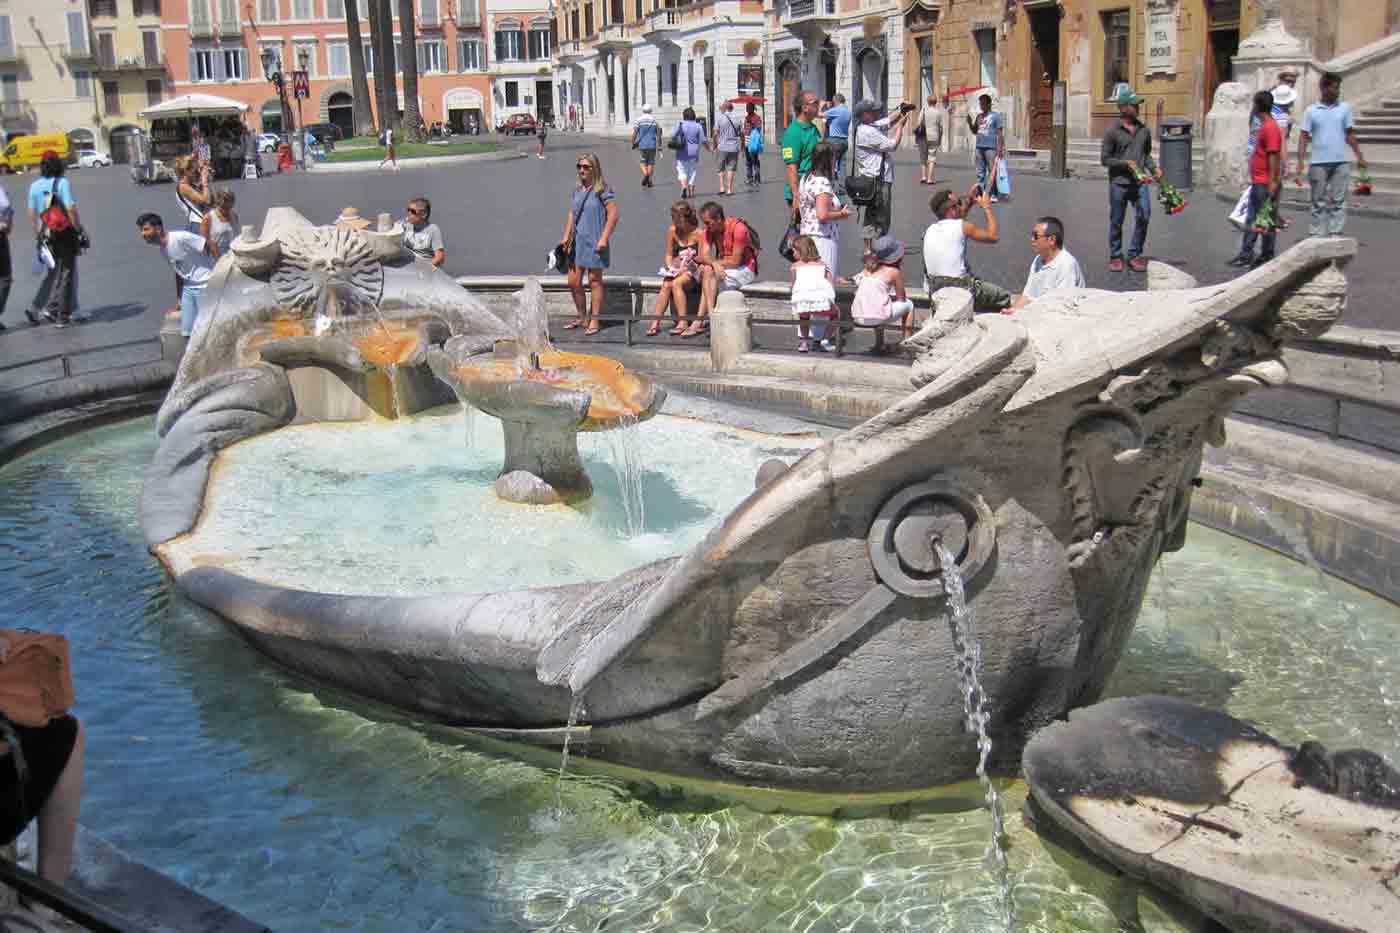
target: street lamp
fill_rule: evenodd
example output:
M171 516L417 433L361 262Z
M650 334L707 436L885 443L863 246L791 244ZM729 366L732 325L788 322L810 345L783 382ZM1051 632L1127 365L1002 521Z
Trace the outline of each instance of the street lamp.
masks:
M300 47L297 52L299 69L294 72L293 88L295 98L297 102L297 121L301 137L300 142L301 166L304 171L306 164L306 137L304 120L302 114L302 102L309 94L309 65L310 51L305 47Z
M282 133L284 140L291 144L287 126L290 114L286 98L286 88L283 74L280 69L279 55L271 46L264 46L261 57L265 78L277 88L282 118Z

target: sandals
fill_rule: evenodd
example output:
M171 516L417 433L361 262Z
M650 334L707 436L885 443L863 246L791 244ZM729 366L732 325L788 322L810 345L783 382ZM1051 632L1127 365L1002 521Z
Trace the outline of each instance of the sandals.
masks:
M685 338L695 337L707 331L708 329L708 321L700 320L691 325L685 332L679 335Z
M582 332L586 336L592 336L597 335L600 331L600 326L596 324L592 324Z
M563 325L562 330L572 330L583 326L585 322L583 318L576 318Z
M670 336L683 336L687 330L688 326L683 318L676 326L669 331Z
M659 322L651 325L646 332L646 336L653 337L659 335L660 326Z

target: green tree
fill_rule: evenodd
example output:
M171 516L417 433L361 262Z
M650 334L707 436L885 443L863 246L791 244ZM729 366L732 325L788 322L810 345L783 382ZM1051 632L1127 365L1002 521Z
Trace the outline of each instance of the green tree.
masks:
M403 133L408 141L421 141L424 137L418 97L418 61L416 51L416 40L414 0L398 0L403 56L404 98Z
M374 55L375 94L380 130L398 126L398 112L397 89L394 79L396 53L393 39L392 0L368 0L368 8L371 30L371 43Z
M373 135L375 130L374 114L370 95L357 0L345 0L346 20L353 95L353 122L355 135Z

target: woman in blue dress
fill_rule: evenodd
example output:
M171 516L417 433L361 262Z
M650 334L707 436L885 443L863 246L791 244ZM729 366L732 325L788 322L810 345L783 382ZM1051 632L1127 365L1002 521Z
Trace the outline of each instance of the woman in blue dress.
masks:
M614 193L605 181L598 156L593 153L585 153L577 159L576 166L579 185L573 192L561 243L567 250L572 242L573 264L568 273L568 281L578 316L565 325L566 330L586 325L585 335L594 335L600 331L599 316L604 304L603 270L609 266L609 243L618 221L619 212ZM590 316L583 285L583 272L587 274L592 299Z
M705 137L704 129L698 121L694 109L687 107L684 111L682 120L675 133L681 144L676 151L676 163L678 179L681 187L681 198L689 198L694 196L699 157L701 148L710 149L709 141Z

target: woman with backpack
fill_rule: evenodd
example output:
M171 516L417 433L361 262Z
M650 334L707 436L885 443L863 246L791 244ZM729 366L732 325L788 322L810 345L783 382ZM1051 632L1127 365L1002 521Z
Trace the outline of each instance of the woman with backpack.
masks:
M683 112L683 117L670 142L670 147L676 151L676 167L682 198L690 198L694 196L700 149L709 149L710 145L692 107L687 107Z
M746 181L749 186L761 185L761 167L760 156L763 150L763 118L758 114L755 104L749 102L744 122L745 139L746 141L744 149L746 170Z
M65 177L65 163L54 151L46 151L41 159L41 178L31 185L28 194L28 215L35 237L37 250L47 250L48 258L42 258L47 271L31 306L26 312L31 324L39 325L41 316L59 328L66 328L71 322L76 300L76 268L82 237L77 207L69 182Z

